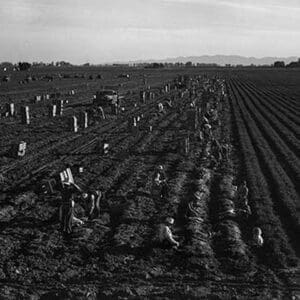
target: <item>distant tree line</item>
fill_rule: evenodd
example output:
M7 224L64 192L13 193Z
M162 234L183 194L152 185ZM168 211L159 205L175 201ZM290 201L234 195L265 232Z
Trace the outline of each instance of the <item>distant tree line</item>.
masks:
M10 62L0 62L0 69L10 70L27 71L32 68L49 67L69 67L74 66L70 63L65 61L59 61L55 62L48 63L40 62L35 62L31 63L27 62L19 62L15 64L14 64ZM87 65L86 63L84 66Z
M160 68L164 68L164 64L162 63L150 63L152 64L148 64L144 67L147 68L154 68L152 69Z
M31 64L27 62L19 62L18 65L20 71L26 71L30 69L31 68Z
M142 67L151 69L166 68L175 68L179 67L182 68L187 67L185 68L192 67L221 67L220 65L213 63L194 63L190 61L184 63L180 62L168 63L160 63L156 62L150 63L145 63L123 64L113 64L112 66L120 67L131 67L129 66L138 67ZM68 67L77 66L65 61L59 61L55 62L53 61L49 63L39 62L28 63L30 62L19 62L16 64L9 62L0 62L0 69L11 70L15 70L26 71L31 68L52 67ZM300 68L300 57L298 61L292 62L286 65L284 61L275 61L273 65L266 65L258 66L252 64L248 66L242 65L236 65L226 64L225 67L235 67L239 68L256 67L258 68L263 67L286 68ZM95 66L100 66L102 65L91 65L90 63L87 63L80 65L84 67ZM101 66L110 66L112 65L107 64Z
M290 64L285 64L285 62L283 61L278 61L274 62L274 68L299 68L300 66L300 58L299 57L298 61L288 63Z
M174 63L149 63L135 64L135 66L142 66L145 68L163 68L182 67L221 67L217 64L209 63L194 63L190 61L189 61L185 63L178 62Z

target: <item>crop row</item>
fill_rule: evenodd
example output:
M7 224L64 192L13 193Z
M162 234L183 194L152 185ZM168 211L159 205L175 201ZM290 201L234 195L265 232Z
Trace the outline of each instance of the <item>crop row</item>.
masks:
M289 129L296 134L297 134L297 130L294 128L300 125L299 118L297 118L297 113L295 109L288 111L287 110L289 104L283 102L279 100L278 102L273 99L273 95L271 94L265 94L261 92L252 85L247 84L243 82L238 82L241 84L253 93L260 101L262 105L266 107L271 113L272 111L273 116L277 118ZM299 135L299 131L298 129L298 133Z
M295 254L289 243L288 238L283 229L282 224L278 216L276 216L274 209L274 204L270 196L269 187L262 169L266 166L260 166L259 156L256 150L259 146L249 134L249 128L241 110L240 109L238 103L238 97L234 88L230 85L227 86L230 94L230 100L233 117L238 134L238 139L240 144L243 161L247 176L247 181L251 192L250 197L250 204L253 213L254 223L262 228L265 239L265 250L259 254L262 260L273 268L284 267L289 264L294 263L296 259Z
M290 178L286 174L280 165L278 159L264 138L260 129L250 115L251 110L247 110L246 105L247 99L243 97L241 92L238 88L237 90L240 95L239 107L240 106L242 115L245 121L251 138L252 138L254 147L257 149L258 157L261 163L264 167L265 176L270 187L271 193L278 206L282 208L281 212L286 215L282 219L286 222L289 222L291 227L289 230L300 234L300 218L297 212L299 209L298 197ZM287 221L286 216L289 217Z
M276 90L276 87L271 89L269 89L265 87L261 87L259 90L261 93L272 97L272 100L280 106L280 104L284 104L284 107L279 108L284 111L291 112L292 114L296 114L294 113L299 110L299 106L298 102L291 98L287 96L286 92L284 92L285 88L281 86L280 88L280 92Z
M273 89L272 90L273 94L277 95L277 97L286 99L287 101L291 101L295 107L300 108L299 105L299 101L296 100L297 96L298 96L296 91L291 90L284 86L279 86L281 87L276 87Z
M236 88L244 104L252 118L260 130L262 135L269 144L271 149L278 158L278 162L286 172L288 174L290 174L290 178L295 184L296 189L299 191L297 185L300 180L300 166L298 162L298 157L286 146L285 142L278 134L281 128L280 123L272 122L272 116L259 107L259 106L256 102L256 100L249 92L245 91L240 85L236 85ZM271 125L276 124L275 130L270 126L268 126L268 120ZM297 143L294 138L294 142L295 148ZM232 85L235 85L234 81Z

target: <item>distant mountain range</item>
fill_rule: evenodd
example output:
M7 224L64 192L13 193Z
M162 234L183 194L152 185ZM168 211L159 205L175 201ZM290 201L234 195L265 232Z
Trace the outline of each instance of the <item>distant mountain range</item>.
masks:
M252 65L250 64L259 65L270 65L277 61L283 61L287 64L293 61L297 61L298 57L295 56L291 57L265 57L261 58L251 57L247 57L235 55L212 55L214 56L206 55L196 56L181 57L161 59L155 60L157 59L130 61L130 63L155 63L153 62L162 63L174 63L178 62L182 63L191 62L194 64L200 63L205 64L217 64L223 66L227 64L236 65Z

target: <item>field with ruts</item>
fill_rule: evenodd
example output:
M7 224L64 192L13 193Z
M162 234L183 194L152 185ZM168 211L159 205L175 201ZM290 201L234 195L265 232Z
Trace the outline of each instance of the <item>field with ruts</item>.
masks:
M119 67L75 68L34 70L28 73L38 80L24 82L28 74L21 72L12 73L11 82L1 82L0 89L0 177L0 289L3 299L142 299L146 298L165 299L183 298L196 299L297 299L300 295L299 247L300 225L300 205L299 192L300 172L299 147L300 124L299 113L300 79L296 71L182 68L157 70ZM61 192L43 193L41 183L54 177L67 167L72 168L75 181L84 190L103 190L106 196L100 204L101 214L99 219L87 220L67 238L61 233L58 215ZM114 115L109 107L104 109L106 117L103 121L96 113L89 115L89 127L73 132L70 128L70 118L93 109L93 95L103 88L116 90L123 96L121 113ZM226 203L236 201L233 191L244 179L248 183L251 215L246 217L220 217ZM211 125L214 139L230 146L229 158L215 159L212 140L202 138L200 133L203 114L206 108L214 108L218 117ZM175 229L180 245L179 249L163 249L155 242L159 224L169 216L175 218ZM152 193L153 174L158 165L164 165L170 188L168 197L158 200ZM63 115L54 117L48 117L48 106L59 96L65 102ZM21 141L27 142L26 155L17 159L11 154L12 145ZM259 249L252 244L252 230L255 226L262 229L264 244ZM29 105L30 125L21 124L20 106ZM155 96L144 103L140 102L140 92L148 86ZM84 204L79 197L75 207L76 216L84 218ZM16 116L5 115L5 103L14 103ZM101 155L98 145L107 140L110 146L109 154ZM51 98L34 103L34 95L57 94ZM140 117L136 130L131 130L127 124L134 117ZM198 121L194 129L190 117L193 110L197 111ZM183 151L183 141L188 136L191 146L188 152ZM185 75L185 85L175 85L181 75ZM164 103L165 113L158 113L158 103ZM118 78L121 73L129 74L130 78ZM172 107L165 105L167 99L172 99ZM170 83L170 91L164 89ZM80 166L84 172L76 172Z

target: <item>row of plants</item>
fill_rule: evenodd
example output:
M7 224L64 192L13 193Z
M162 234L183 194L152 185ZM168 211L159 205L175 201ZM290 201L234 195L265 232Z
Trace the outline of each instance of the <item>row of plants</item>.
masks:
M255 96L255 99L259 102L261 107L264 107L266 112L273 114L271 119L274 123L276 121L281 124L281 128L284 132L283 136L286 135L290 135L291 133L296 136L299 135L299 130L297 130L297 128L300 124L300 123L297 117L292 114L285 111L280 110L284 108L283 103L278 104L278 106L274 106L276 105L270 101L271 97L269 96L265 96L260 93L254 88L250 86L249 86L243 82L234 80L253 96ZM295 110L293 110L294 114Z
M249 129L251 136L255 142L254 146L256 146L259 150L260 156L259 156L267 167L264 170L269 173L268 178L272 183L271 187L275 190L279 201L281 202L283 207L285 207L285 211L288 211L294 225L296 232L300 229L300 218L297 213L299 206L297 193L291 177L289 177L279 162L282 157L276 157L276 151L278 151L276 140L269 147L268 139L264 139L263 133L269 137L273 137L268 132L266 128L261 128L259 125L263 124L264 119L259 120L261 123L256 123L259 116L254 109L247 109L247 98L243 95L241 90L237 89L238 93L242 101L239 102L243 115L247 123L246 125ZM291 166L297 163L297 159L287 161ZM273 147L275 148L275 152L273 152Z
M213 244L219 261L221 262L222 270L228 273L240 274L244 274L248 273L252 270L251 265L251 261L248 255L248 251L246 243L244 241L245 236L241 229L239 217L235 212L236 186L233 184L235 171L231 159L232 159L230 154L228 158L223 157L218 166L216 172L212 186L212 199L210 207L212 213L213 213L212 219L215 234L213 240ZM227 95L221 109L220 118L221 126L215 130L215 135L220 141L229 143L231 145L229 138L229 114L228 99ZM234 209L234 213L231 215L231 209Z
M298 102L296 97L296 93L286 87L281 85L280 87L276 86L272 89L263 88L260 90L262 90L266 93L268 93L274 95L278 100L283 101L288 105L290 105L292 106L290 107L285 108L291 111L291 109L292 108L299 109L299 102Z
M288 100L286 101L282 98L276 97L273 92L269 90L265 92L260 88L260 89L253 85L248 82L243 82L244 85L250 90L257 95L259 95L258 99L264 99L266 100L261 103L264 105L279 119L286 125L284 126L290 127L293 125L299 125L299 120L297 117L297 115L299 108L292 105L294 104Z
M250 204L252 212L253 223L261 228L265 239L265 243L262 250L258 255L263 263L275 269L295 264L297 260L295 253L289 242L288 236L284 230L282 222L277 214L276 205L271 197L270 189L263 171L265 165L261 165L260 157L256 150L259 145L250 135L247 123L239 106L241 100L238 96L236 91L232 85L228 83L227 88L231 97L229 97L235 125L237 129L239 143L241 148L241 152L243 163L247 177L248 186L251 192L250 197Z
M241 86L237 85L236 87L238 90L241 97L244 101L243 103L247 109L248 112L251 116L252 120L254 120L260 131L262 135L270 146L270 150L278 157L278 162L289 176L291 181L295 183L295 186L297 190L297 184L300 180L300 165L297 156L288 148L283 140L278 136L277 132L272 127L268 126L266 120L268 120L265 113L256 105L256 101L247 91L245 92ZM277 125L280 126L280 124Z

